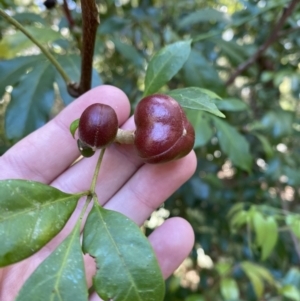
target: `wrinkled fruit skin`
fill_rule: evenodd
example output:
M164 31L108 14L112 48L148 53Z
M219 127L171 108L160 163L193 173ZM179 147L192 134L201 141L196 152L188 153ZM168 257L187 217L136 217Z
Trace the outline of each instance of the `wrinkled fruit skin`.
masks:
M155 94L146 97L140 101L135 110L134 117L136 126L135 139L134 143L137 149L139 156L147 163L163 163L181 158L187 155L192 150L195 139L195 133L193 127L186 117L185 113L179 104L174 99L169 96L160 94Z
M91 105L85 109L80 118L78 128L78 135L80 140L86 145L93 149L105 147L114 141L118 130L118 121L117 116L113 108L107 105L97 103Z
M51 9L55 7L56 6L56 2L58 1L54 0L45 0L47 1L43 1L45 2L43 3L47 9Z

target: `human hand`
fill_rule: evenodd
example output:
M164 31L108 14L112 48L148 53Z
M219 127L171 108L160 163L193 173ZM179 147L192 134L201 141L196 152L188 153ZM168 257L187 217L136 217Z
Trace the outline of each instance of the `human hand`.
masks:
M0 158L0 180L9 179L25 179L37 181L51 185L67 193L74 193L89 189L94 169L96 164L97 156L82 160L72 166L79 154L76 142L72 137L69 131L69 126L71 122L80 116L84 109L92 103L99 102L107 104L114 108L117 114L120 126L125 129L134 129L133 119L128 117L130 110L129 101L123 92L113 86L100 86L83 95L71 104L56 117L44 126L19 142ZM96 191L100 203L106 208L121 212L130 218L140 226L156 208L162 203L194 173L196 164L196 159L193 152L179 160L159 165L144 164L137 155L132 145L124 145L112 144L106 151L97 182ZM148 237L158 259L164 278L170 276L188 254L193 246L194 236L191 226L184 220L180 218L170 218ZM79 203L78 207L62 231L44 247L38 252L29 258L13 265L0 269L0 300L13 301L26 280L35 269L63 240L70 233L78 218L83 203ZM92 284L92 276L95 272L95 261L86 254L84 258L88 285ZM96 294L92 294L90 300L100 300Z

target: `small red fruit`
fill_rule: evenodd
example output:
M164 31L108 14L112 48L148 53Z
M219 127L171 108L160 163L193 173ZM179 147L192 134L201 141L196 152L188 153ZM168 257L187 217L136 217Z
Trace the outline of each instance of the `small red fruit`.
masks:
M105 147L114 141L118 130L118 121L117 116L113 108L109 106L104 104L97 103L91 105L85 109L80 118L78 128L78 135L80 140L87 146L93 149Z
M169 96L161 94L155 94L144 98L137 105L134 115L136 126L135 138L134 143L137 149L139 156L147 163L163 163L181 158L188 154L192 150L195 139L195 133L193 127L186 117L184 112L179 103Z

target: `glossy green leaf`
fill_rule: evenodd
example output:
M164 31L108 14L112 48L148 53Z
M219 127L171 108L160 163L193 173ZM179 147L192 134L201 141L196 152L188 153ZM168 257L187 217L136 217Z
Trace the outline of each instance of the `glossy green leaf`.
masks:
M38 267L25 283L21 289L16 300L17 301L83 301L88 301L88 290L86 282L86 278L80 240L80 223L78 223L69 236L38 266Z
M191 39L186 41L179 41L172 44L166 46L156 53L153 57L149 63L146 71L144 96L146 96L155 93L175 75L182 67L188 58L191 50Z
M213 135L214 133L209 116L204 111L187 110L187 117L193 126L195 130L195 141L194 148L196 148L201 146L206 145Z
M153 250L149 242L136 224L121 214L117 212L104 209L97 204L95 204L89 215L84 229L83 242L83 249L85 253L88 253L96 259L98 268L96 274L93 279L93 283L96 291L103 300L126 301L161 301L164 297L164 281L157 261Z
M175 100L179 102L182 107L191 109L198 110L206 111L217 116L222 117L226 117L223 113L219 111L213 101L212 95L213 95L211 91L203 89L196 87L192 87L188 88L185 88L173 90L166 93L175 99Z
M300 301L300 292L299 288L294 287L296 286L290 285L285 285L285 286L281 288L279 292L280 292L281 295L291 300L296 301Z
M74 138L75 138L75 134L77 129L78 128L80 119L77 119L73 121L70 126L70 131L73 137Z
M252 163L252 157L249 150L249 144L247 140L233 127L219 118L213 118L213 120L217 129L217 134L221 148L228 156L233 163L235 165L246 171L250 172Z
M215 103L218 108L218 109L226 111L233 111L233 112L237 111L241 111L248 110L249 108L247 104L239 99L235 98L226 98L228 99L223 99L219 101L215 101Z
M0 42L0 58L8 59L16 56L17 54L34 45L29 38L21 32L18 31L10 35L6 35ZM26 28L29 33L41 43L48 43L60 38L61 38L60 33L54 30L49 27L42 27L28 26L24 28Z
M237 283L233 278L223 278L222 280L221 278L220 287L221 293L224 299L226 300L235 301L233 300L238 300L239 296L239 291Z
M50 118L50 112L53 106L55 98L53 85L54 79L54 70L52 66L48 61L44 61L35 66L34 69L23 77L22 81L12 90L11 99L7 108L6 117L6 134L9 139L18 139L37 129L46 123Z
M0 182L0 235L1 239L0 250L0 266L5 266L19 261L30 256L36 252L61 231L76 207L77 202L82 195L75 195L67 194L47 185L37 182L21 180L6 180Z

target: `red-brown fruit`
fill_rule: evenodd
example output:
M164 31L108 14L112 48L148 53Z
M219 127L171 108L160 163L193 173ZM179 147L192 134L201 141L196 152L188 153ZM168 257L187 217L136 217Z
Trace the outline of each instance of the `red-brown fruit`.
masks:
M139 102L134 113L134 117L136 126L135 139L134 143L137 149L139 156L147 163L163 163L181 158L188 154L192 150L195 139L195 133L193 127L186 117L185 113L179 104L170 96L159 94L156 94L146 97Z
M91 105L85 109L80 118L79 122L78 131L79 139L87 145L94 149L97 148L102 148L113 142L116 136L118 129L118 121L117 116L113 108L109 106L104 104L97 103Z

